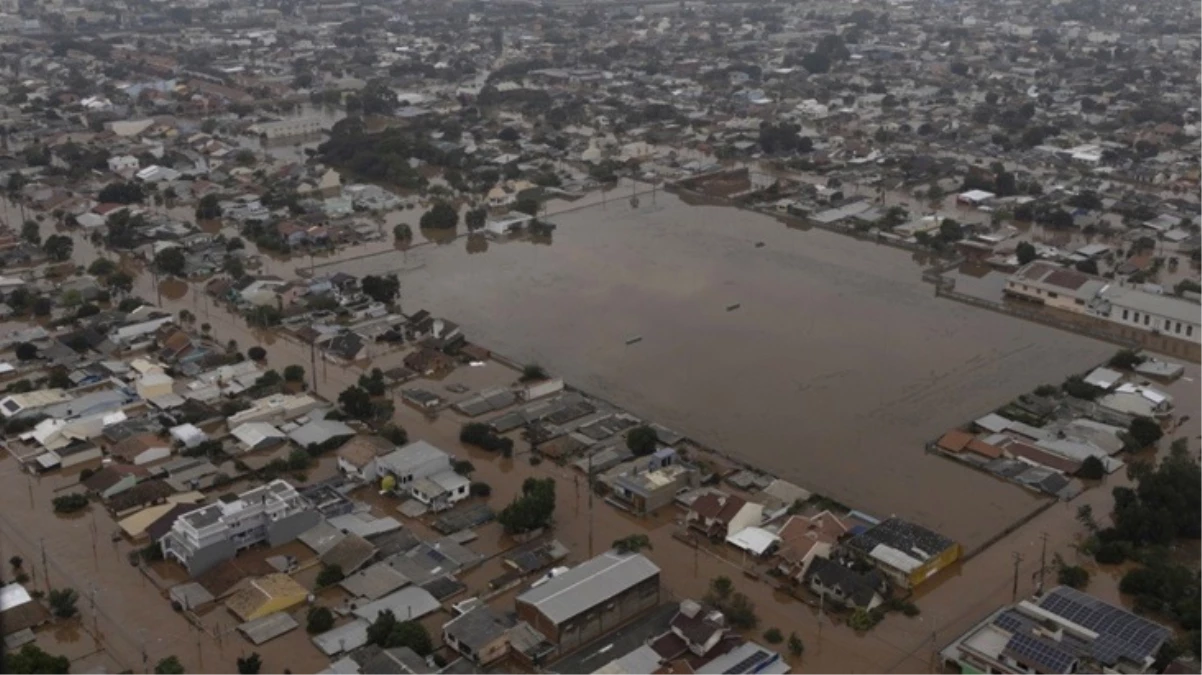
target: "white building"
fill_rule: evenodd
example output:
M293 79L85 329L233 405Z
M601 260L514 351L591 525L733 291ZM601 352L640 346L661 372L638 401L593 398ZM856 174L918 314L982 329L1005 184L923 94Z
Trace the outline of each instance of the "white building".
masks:
M377 463L379 472L393 475L396 480L395 490L399 493L408 494L418 501L436 510L442 510L470 496L470 481L454 472L450 455L424 441L417 441L378 458Z
M179 561L194 577L219 563L234 557L240 551L265 541L272 547L292 540L317 524L321 516L290 484L282 480L275 481L243 493L235 500L228 502L219 501L180 516L160 542L164 557Z
M323 131L321 118L316 117L300 117L256 124L250 128L251 131L260 135L268 140L317 134Z
M111 157L106 161L110 170L116 173L123 173L127 171L135 171L140 167L140 163L138 159L131 155L123 155Z

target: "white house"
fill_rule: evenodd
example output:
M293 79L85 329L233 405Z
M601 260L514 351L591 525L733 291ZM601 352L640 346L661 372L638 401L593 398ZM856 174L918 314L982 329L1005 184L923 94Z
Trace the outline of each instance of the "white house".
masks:
M106 161L110 170L116 173L123 173L127 171L135 171L140 168L140 163L138 159L131 155L122 155L111 157Z
M416 441L377 459L378 471L393 475L396 480L396 488L397 492L410 493L415 482L452 469L451 458L447 453L424 441Z
M436 511L446 510L470 496L470 481L466 478L451 470L444 470L424 478L417 479L412 483L409 491L411 496L418 501Z

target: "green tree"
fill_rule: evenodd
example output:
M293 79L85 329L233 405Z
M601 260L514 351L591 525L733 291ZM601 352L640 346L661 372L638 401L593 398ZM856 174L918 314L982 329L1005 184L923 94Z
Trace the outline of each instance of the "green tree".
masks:
M1113 355L1109 361L1108 365L1113 368L1124 370L1132 370L1139 365L1143 363L1145 359L1137 350L1129 349L1121 349Z
M784 641L784 637L781 631L775 627L771 627L764 632L763 637L766 642L773 645L779 644Z
M1132 420L1128 428L1127 432L1135 447L1140 449L1148 447L1157 443L1163 437L1163 430L1160 424L1155 420L1148 417L1138 416Z
M400 283L398 278L394 275L368 275L362 278L361 284L362 292L376 301L387 304L393 302L400 293Z
M293 383L302 382L305 380L305 370L303 366L294 364L286 367L283 372L284 381Z
M376 619L367 629L368 644L376 645L386 649L398 647L408 647L421 656L426 656L433 652L433 642L423 625L415 621L399 621L391 610L383 610L378 614Z
M65 674L69 672L70 662L66 656L53 656L34 644L30 643L24 645L17 653L7 655L4 671L9 673L20 674Z
M465 223L469 231L474 232L484 227L487 219L487 210L483 207L477 207L466 212L465 217Z
M338 402L343 412L349 417L365 421L373 418L375 411L370 394L360 387L352 386L342 391L339 396Z
M939 227L940 237L946 242L953 242L958 241L963 238L963 230L958 222L949 218L944 218Z
M1095 456L1089 456L1083 462L1077 474L1078 477L1089 480L1100 480L1106 475L1105 467L1101 460Z
M175 246L161 250L155 257L155 266L160 272L174 276L183 276L186 266L186 256L181 248Z
M245 267L241 259L232 255L226 257L223 262L223 271L233 279L238 280L246 276Z
M791 655L795 657L800 657L804 651L804 644L801 638L797 634L796 632L791 632L787 642L788 649Z
M52 260L58 262L63 262L70 259L74 248L74 241L70 236L56 234L49 237L44 242L42 247L45 254Z
M22 240L36 246L41 244L41 240L40 227L36 221L31 220L27 220L22 224L21 237Z
M1031 242L1021 241L1016 248L1016 254L1020 265L1025 265L1033 261L1038 257L1035 246Z
M377 397L385 395L387 388L382 370L378 368L373 368L369 374L361 375L358 381L358 385L369 393L372 397Z
M626 442L628 449L637 456L644 456L652 454L656 450L658 443L658 437L656 431L651 427L647 425L640 425L630 430L627 435Z
M457 226L459 218L458 213L451 205L445 202L439 201L432 206L430 210L423 214L419 221L420 228L441 229L453 229Z
M538 214L540 207L538 200L530 197L527 197L518 199L513 208L516 211L533 216Z
M327 587L338 583L345 578L342 568L336 564L331 565L324 565L318 574L316 582L319 587Z
M220 200L216 194L208 194L201 198L198 203L195 212L195 216L197 220L212 220L220 217L222 212L220 206Z
M1058 582L1063 585L1069 586L1076 589L1084 589L1088 584L1090 577L1089 572L1084 567L1076 566L1061 566L1058 572Z
M611 547L620 554L635 553L644 549L650 550L654 548L649 537L644 534L633 534L622 538L614 540Z
M267 351L262 347L257 345L247 350L247 357L253 361L261 362L267 358Z
M307 618L306 629L309 634L319 634L324 633L332 629L335 622L335 618L332 612L327 607L317 606L312 608L308 611Z
M394 239L398 242L407 242L412 240L413 236L412 231L409 225L405 223L399 223L393 228Z
M502 510L497 519L508 534L518 534L532 531L544 527L550 523L555 507L555 481L551 478L544 479L528 478L523 482L521 494Z
M77 612L76 606L78 599L78 595L74 589L67 588L65 589L52 589L48 596L48 603L53 613L60 618L72 618Z
M156 665L154 671L158 675L182 675L186 671L176 655L171 655L160 660Z
M524 365L520 381L524 382L528 382L544 380L548 378L548 374L542 366L534 363Z
M236 662L237 670L240 675L258 675L262 666L262 661L260 655L256 652L252 652L249 656L238 658Z
M88 273L96 277L101 278L107 277L112 274L118 269L116 263L106 258L97 258L88 267Z
M23 361L30 361L38 358L39 350L33 343L27 342L23 342L18 344L15 350L15 354L18 360Z
M134 279L128 273L119 270L108 277L107 283L111 292L121 294L126 294L132 291Z

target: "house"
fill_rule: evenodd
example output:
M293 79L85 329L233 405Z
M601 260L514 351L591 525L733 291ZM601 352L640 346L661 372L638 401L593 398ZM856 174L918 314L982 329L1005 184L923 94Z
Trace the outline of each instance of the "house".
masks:
M660 569L642 554L620 554L610 550L519 595L515 602L518 618L544 637L561 656L590 642L658 605L660 601Z
M317 524L321 516L288 482L278 479L243 493L231 501L222 501L196 509L178 518L160 543L165 558L177 560L195 576L224 561L231 559L240 551L265 541L272 547L291 541Z
M668 634L654 641L651 646L662 658L673 660L679 658L684 650L697 657L705 657L711 654L731 631L722 612L714 608L706 607L691 599L681 601L678 610L671 620ZM669 648L666 643L677 642L679 647Z
M136 383L136 390L139 396L145 400L149 400L174 393L173 388L174 381L172 377L161 371L151 371L141 376Z
M884 602L884 595L888 590L888 584L883 574L875 569L857 570L840 562L827 558L814 558L808 567L803 580L812 591L833 604L851 609L871 610Z
M163 440L156 434L150 433L138 433L130 436L109 447L108 453L111 457L118 458L135 465L143 465L166 459L172 455L172 444Z
M241 587L228 597L225 603L227 608L244 622L262 618L277 612L284 612L306 601L309 591L286 574L278 573L252 579L247 579L240 583Z
M425 441L416 441L377 459L378 471L392 475L396 480L396 491L408 494L415 481L440 473L452 470L451 460L448 454Z
M509 648L509 629L513 624L502 615L494 611L486 605L480 605L443 625L443 638L445 644L480 666L492 663L507 655Z
M680 464L671 464L664 467L631 475L620 475L613 480L610 487L611 493L606 501L638 515L652 514L663 507L671 504L680 490L695 487L697 483L697 473L692 467Z
M352 437L356 434L355 430L341 421L330 419L312 420L288 433L288 437L297 445L302 448L308 448L313 446L322 447L328 447L328 444Z
M7 419L30 415L44 408L60 403L72 400L72 396L61 389L45 389L31 392L7 395L0 400L0 415Z
M1090 302L1108 285L1109 281L1074 270L1062 267L1049 262L1034 261L1020 268L1007 279L1004 292L1008 296L1028 300L1054 308L1077 313L1085 313Z
M270 421L275 422L281 422L294 419L320 406L321 402L307 394L297 394L293 395L275 394L253 402L250 408L239 412L229 417L226 421L231 429L245 423Z
M827 510L812 516L795 515L789 518L778 532L780 543L778 550L778 570L796 583L802 582L810 564L816 558L828 558L836 545L848 532L848 526Z
M354 672L366 675L415 675L429 673L441 672L427 664L426 660L420 656L409 647L397 647L386 649L380 649L361 659L361 664Z
M324 347L324 352L332 357L337 361L343 363L349 363L357 360L365 356L366 344L362 337L356 333L350 332L344 332L329 340Z
M416 479L410 486L409 494L415 499L435 511L441 511L451 508L457 503L470 497L470 481L452 470L444 470L423 478Z
M10 583L0 587L0 632L6 638L22 631L31 630L49 621L51 617L50 612L39 602L35 601L26 588L19 583Z
M106 500L134 487L139 481L147 476L148 472L140 467L124 465L112 465L100 469L81 482L87 490Z
M918 525L895 518L888 518L845 542L847 549L874 565L894 583L905 589L915 588L941 570L959 560L961 553L960 545L941 535Z
M347 476L364 481L374 481L378 474L378 458L395 450L395 445L379 436L359 435L354 437L338 449L336 454L338 469Z
M702 533L711 538L724 539L747 527L759 525L762 521L762 505L750 502L737 495L728 495L724 493L708 493L698 498L692 503L686 516L687 526Z
M276 446L286 441L288 436L273 425L265 422L252 422L242 424L232 429L230 433L237 439L241 448L245 452L250 452Z
M123 174L127 172L136 171L140 165L139 159L131 155L119 155L110 157L106 162L110 171Z
M1021 601L996 611L954 641L939 654L949 670L967 673L1051 673L1102 672L1143 673L1156 672L1154 665L1161 647L1173 638L1172 632L1166 627L1075 589L1062 586L1053 589L1041 598Z

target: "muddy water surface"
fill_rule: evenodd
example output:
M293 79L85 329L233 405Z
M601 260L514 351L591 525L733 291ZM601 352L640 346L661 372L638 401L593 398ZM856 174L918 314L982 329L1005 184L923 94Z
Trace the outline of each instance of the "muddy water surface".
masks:
M910 254L825 232L789 230L769 218L730 208L686 206L663 192L634 210L624 199L555 216L554 244L544 247L515 242L491 244L486 254L468 255L461 246L409 249L401 280L406 308L426 307L462 324L470 338L521 361L537 361L580 387L815 490L880 515L899 514L939 530L972 548L1036 506L1038 500L1025 491L923 453L923 444L951 426L983 414L1039 384L1058 381L1113 352L1109 345L934 298ZM344 269L358 274L403 269L396 254L359 260Z

